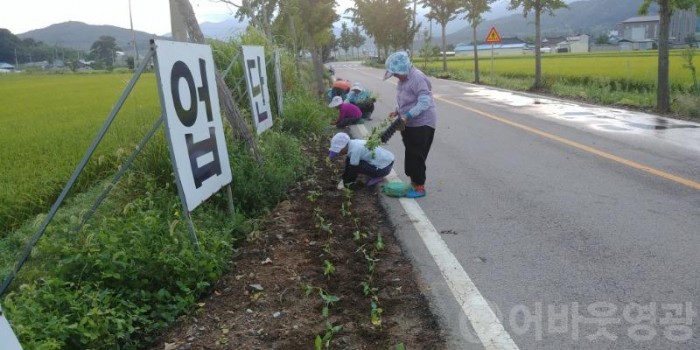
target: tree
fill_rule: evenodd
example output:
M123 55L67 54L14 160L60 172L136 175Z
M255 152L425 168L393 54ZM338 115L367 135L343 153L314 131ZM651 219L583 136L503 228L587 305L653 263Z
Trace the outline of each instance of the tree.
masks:
M351 34L351 46L355 48L358 53L358 57L359 55L359 48L366 42L366 38L361 34L359 27L354 26L352 31Z
M425 15L429 20L434 20L441 25L441 44L443 63L443 71L447 71L446 37L445 32L447 23L457 18L457 16L465 11L464 2L460 0L420 0L424 8L430 8L429 13Z
M99 37L99 39L92 44L90 50L90 56L108 69L111 69L114 65L114 60L115 52L121 50L117 45L115 37L104 35Z
M496 0L464 0L464 5L466 12L465 19L467 19L472 29L473 40L474 62L475 83L480 83L480 76L478 52L477 26L483 22L482 14L486 12L490 11L490 4Z
M657 83L657 112L666 113L670 111L670 93L669 70L669 49L670 45L669 38L671 17L674 10L687 10L695 7L696 12L700 15L700 0L644 0L638 12L642 15L647 15L652 2L656 2L659 6L659 14L660 18L658 44L658 60Z
M546 11L551 15L553 15L554 10L561 8L569 8L562 0L510 0L510 4L509 9L512 10L522 7L524 17L527 17L530 12L534 12L535 18L535 81L532 89L540 89L543 87L541 75L541 17L542 13Z
M609 36L603 33L596 37L595 42L595 44L600 45L605 45L610 43Z
M9 30L0 28L0 62L15 62L15 52L19 47L21 42L20 39L10 32Z
M336 4L335 0L285 0L295 4L297 8L298 23L301 28L297 28L305 35L307 46L311 54L317 81L317 87L319 95L324 93L326 89L324 78L324 71L322 59L322 48L332 40L331 33L332 25L339 17L335 11Z
M414 12L410 7L410 2L406 0L355 0L355 6L346 10L354 24L362 27L369 37L373 38L378 49L378 53L381 58L383 52L385 58L390 49L406 49L411 47L414 38L420 27L414 20Z
M352 39L350 30L349 30L346 22L343 22L341 26L341 30L340 37L337 41L338 46L343 49L346 55L347 55L349 49L352 45Z

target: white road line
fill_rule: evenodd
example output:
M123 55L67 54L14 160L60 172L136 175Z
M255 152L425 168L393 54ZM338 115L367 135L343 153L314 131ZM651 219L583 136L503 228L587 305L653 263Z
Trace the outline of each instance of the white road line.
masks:
M400 198L399 201L437 265L451 292L461 307L464 314L471 324L486 350L517 350L518 348L495 314L455 256L451 252L442 238L418 204L415 199L405 198ZM364 125L356 125L359 132L364 138L369 134ZM401 181L393 169L387 178L391 180Z

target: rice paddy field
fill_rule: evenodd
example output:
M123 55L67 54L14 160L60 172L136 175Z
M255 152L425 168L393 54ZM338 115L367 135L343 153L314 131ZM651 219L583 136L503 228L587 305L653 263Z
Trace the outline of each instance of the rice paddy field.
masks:
M542 54L542 67L543 77L548 78L570 77L579 78L596 78L612 80L624 80L635 81L656 85L658 55L657 51L631 51L629 52L609 52L576 54L560 53L554 54L550 53ZM495 56L493 62L493 74L500 75L534 76L534 55ZM684 50L671 50L670 55L669 77L672 85L686 87L692 84L692 76L689 69L684 68L685 63L681 55ZM452 71L473 73L474 66L473 57L451 57L448 61L448 70ZM488 80L491 73L491 59L490 52L480 52L479 60L482 79ZM427 64L428 69L442 69L442 60L435 60ZM414 63L420 67L424 66L422 59L418 57ZM695 65L700 66L700 54L697 54Z
M82 74L28 75L22 74L0 75L0 168L0 237L33 215L46 212L56 198L95 138L132 77L131 73ZM155 74L142 75L83 173L78 179L77 190L84 189L95 181L114 173L120 164L117 160L128 155L151 127L160 114L160 109Z

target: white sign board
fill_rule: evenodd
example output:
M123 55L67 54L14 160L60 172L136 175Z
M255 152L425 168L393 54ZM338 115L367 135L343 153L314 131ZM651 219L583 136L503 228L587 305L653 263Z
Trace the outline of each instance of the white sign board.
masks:
M19 342L9 324L2 313L2 309L0 307L0 349L5 350L23 350Z
M264 50L264 46L242 46L243 57L244 61L244 70L246 78L247 89L251 105L251 112L258 135L272 126L272 119L271 106L268 88Z
M156 40L156 56L159 91L161 96L161 101L173 163L187 210L191 211L222 187L230 183L232 178L221 117L215 75L215 67L210 46L190 43Z

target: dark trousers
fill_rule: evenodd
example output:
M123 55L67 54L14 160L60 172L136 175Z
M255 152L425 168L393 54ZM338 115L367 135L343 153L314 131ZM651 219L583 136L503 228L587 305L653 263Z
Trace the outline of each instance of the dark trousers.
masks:
M401 133L405 149L405 173L411 180L411 182L417 185L424 185L426 180L426 162L433 140L435 129L428 126L423 126L419 127L407 127Z
M363 101L358 103L353 103L361 110L363 119L369 119L371 116L374 110L374 103L369 101Z
M354 182L357 178L359 174L363 174L372 178L380 177L384 177L390 173L393 166L393 162L384 168L378 168L365 161L360 161L359 165L351 165L349 161L350 157L347 155L345 162L345 167L343 175L343 183L348 184Z

